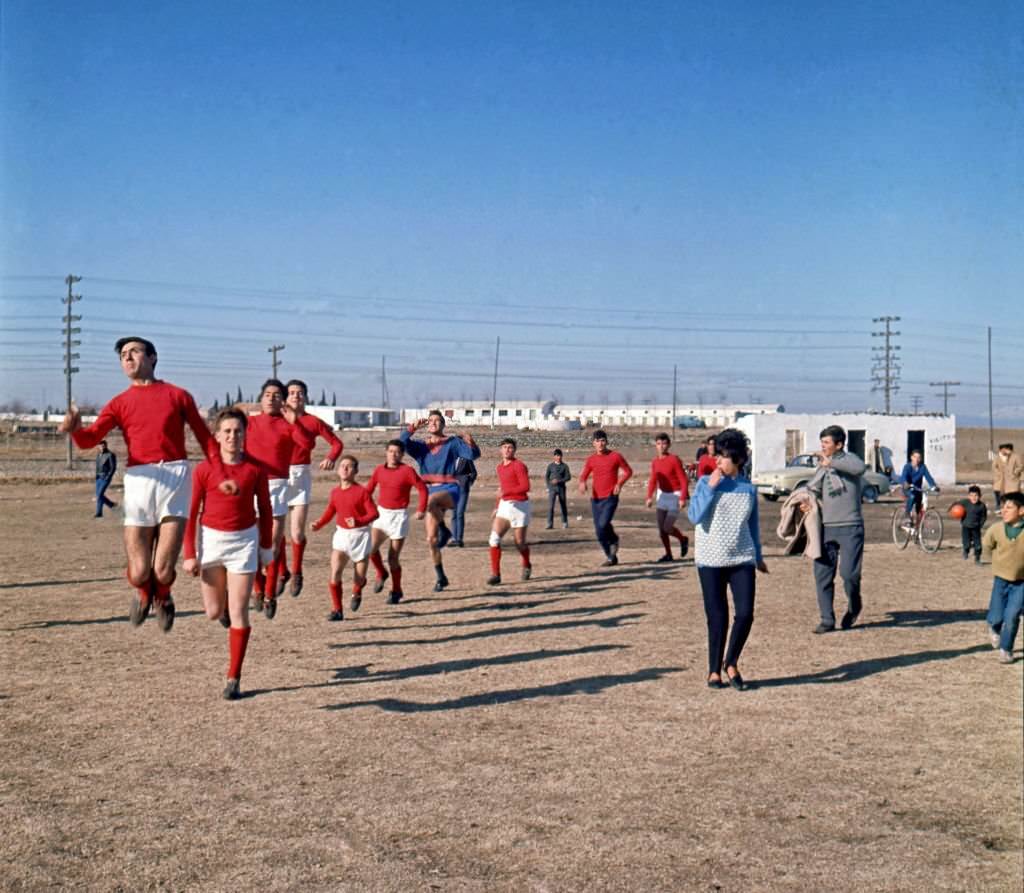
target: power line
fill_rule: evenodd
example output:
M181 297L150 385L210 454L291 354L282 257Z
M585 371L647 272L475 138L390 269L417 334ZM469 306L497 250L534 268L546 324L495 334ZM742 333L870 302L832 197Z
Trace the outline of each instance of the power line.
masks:
M73 365L74 361L80 357L79 353L73 352L73 348L80 345L81 341L72 336L81 333L81 328L73 325L83 317L71 313L73 304L81 300L81 295L73 295L73 285L81 281L82 277L69 274L64 279L67 289L67 298L62 298L62 302L67 307L63 320L64 326L63 331L65 339L64 368L66 387L66 395L65 412L70 414L72 401L72 374L79 372L79 368ZM73 465L72 437L70 430L67 436L66 468L71 471Z
M278 368L281 364L277 357L278 352L285 350L286 345L282 344L280 345L274 345L268 348L266 351L272 353L272 378L278 378Z
M891 331L890 324L901 320L896 315L873 318L874 323L884 323L884 332L872 332L872 337L884 337L884 346L872 348L874 363L872 370L873 387L871 392L883 391L885 396L885 414L891 413L891 396L899 390L900 365L896 356L901 347L892 344L892 338L901 333Z
M930 387L943 387L943 392L941 395L937 394L934 396L943 396L943 414L948 416L948 403L950 397L956 397L948 391L951 386L958 386L962 383L959 381L943 381L939 382L929 382Z

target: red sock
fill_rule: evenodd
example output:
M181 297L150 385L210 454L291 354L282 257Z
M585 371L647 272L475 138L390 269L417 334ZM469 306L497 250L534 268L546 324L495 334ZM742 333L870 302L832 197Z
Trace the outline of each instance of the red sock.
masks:
M525 568L530 565L530 549L527 545L519 549L521 558L522 564Z
M662 543L666 551L666 553L671 554L671 547L670 536L663 532L659 531L659 535Z
M305 541L292 543L293 573L298 574L302 574L302 565L306 543Z
M338 582L339 583L329 582L329 588L332 605L334 610L340 612L342 611L342 583Z
M684 534L677 528L673 527L670 534L678 539L680 543L686 542L689 538Z
M262 569L258 569L255 575L254 584L254 594L259 595L263 595L265 591L265 576Z
M278 578L288 574L288 570L286 556L286 545L283 540L279 548L276 560Z
M267 599L272 599L276 597L276 589L278 573L278 562L274 558L267 567L266 572L265 588L264 592Z
M392 591L401 592L401 582L402 570L400 566L396 565L391 568Z
M144 606L149 604L150 598L150 578L148 578L140 585L136 585L131 579L129 570L127 568L125 575L128 581L136 590L140 596L141 602Z
M158 602L164 602L171 594L171 590L176 577L176 572L172 570L170 582L163 583L156 579L155 575L151 576L154 586L154 596Z
M251 627L241 628L232 626L228 631L229 649L229 665L226 678L239 680L244 657L251 632Z
M365 577L361 578L354 575L353 582L353 595L361 595L362 590L367 581Z
M492 574L496 576L500 576L501 548L500 546L489 546Z
M378 580L382 580L387 574L379 551L371 552L370 559L371 563L373 566Z

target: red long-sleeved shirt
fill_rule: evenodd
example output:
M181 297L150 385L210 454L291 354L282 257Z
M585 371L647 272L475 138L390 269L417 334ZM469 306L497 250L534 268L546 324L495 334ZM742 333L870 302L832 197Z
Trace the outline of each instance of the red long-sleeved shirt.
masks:
M310 464L312 451L315 446L315 441L318 436L325 440L330 448L327 458L332 461L336 461L343 451L344 446L342 441L335 435L331 427L318 417L310 413L305 413L298 417L295 424L310 437L309 446L294 444L290 459L292 465Z
M716 456L704 453L698 461L697 472L698 479L715 471L717 467L717 461Z
M415 487L418 494L418 505L417 512L424 512L429 495L426 485L410 465L400 464L393 469L383 465L377 466L370 477L367 488L368 493L372 497L376 488L380 486L380 494L377 502L380 507L392 510L409 507L411 489Z
M528 467L519 459L512 459L508 464L502 463L498 465L496 469L499 482L500 498L507 501L524 501L528 499L528 492L530 487Z
M245 444L246 452L266 467L270 479L288 479L293 449L297 447L311 450L315 440L305 430L289 422L282 416L264 414L249 416Z
M655 495L655 490L659 489L663 492L680 492L682 501L688 500L688 481L680 458L672 453L652 460L647 490L647 498L651 499Z
M613 490L616 484L624 484L633 474L632 468L619 452L610 450L603 453L593 453L586 461L580 477L581 483L585 483L589 477L593 474L592 499L603 499L613 495ZM620 479L619 474L620 469L623 473Z
M191 503L184 536L184 558L196 558L197 542L197 529L200 517L203 526L220 531L243 531L256 524L258 511L259 541L261 548L270 548L272 544L272 528L273 522L266 469L244 453L241 461L233 465L224 463L218 468L208 461L201 462L194 470ZM224 479L234 480L238 489L235 494L226 495L217 488Z
M72 432L73 441L83 450L97 446L115 426L122 431L128 454L127 466L187 459L185 425L189 425L205 455L216 463L220 460L219 447L198 411L193 398L187 391L164 381L156 380L146 385L133 385L113 398L103 409L93 424Z
M366 488L359 484L355 483L346 488L336 487L331 490L328 504L323 514L313 525L313 530L319 530L337 515L337 526L349 529L364 527L379 517L379 513ZM352 524L347 520L352 518Z

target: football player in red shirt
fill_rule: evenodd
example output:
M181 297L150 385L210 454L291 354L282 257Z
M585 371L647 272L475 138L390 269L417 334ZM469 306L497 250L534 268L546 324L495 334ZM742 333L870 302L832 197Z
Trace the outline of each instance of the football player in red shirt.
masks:
M661 433L655 437L656 458L652 460L645 504L649 509L656 502L656 514L659 534L666 553L657 562L671 562L675 560L671 550L671 536L680 541L680 558L685 557L688 550L688 538L675 525L676 518L688 500L688 481L681 460L670 452L671 441L667 434Z
M606 557L603 567L618 565L619 538L612 523L618 504L621 488L633 473L628 463L620 453L608 449L608 435L602 430L596 430L592 439L594 452L586 461L579 480L579 493L586 495L588 478L593 475L591 506L596 535Z
M489 547L492 576L487 580L488 586L501 584L500 568L502 539L511 527L516 547L520 554L522 565L521 580L530 580L532 572L529 547L527 543L528 528L531 516L529 497L529 474L527 466L516 457L517 444L513 438L505 438L499 444L502 460L495 470L499 481L496 507L492 514L492 530L489 537Z

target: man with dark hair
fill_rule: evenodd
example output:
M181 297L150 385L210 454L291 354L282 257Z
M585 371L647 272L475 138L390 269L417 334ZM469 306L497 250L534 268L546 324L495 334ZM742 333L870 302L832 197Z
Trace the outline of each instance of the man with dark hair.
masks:
M180 553L191 494L191 473L185 442L185 426L190 427L203 451L217 469L222 467L220 450L187 391L154 377L158 356L151 340L135 336L122 337L114 345L122 370L132 385L105 405L93 425L82 428L80 411L72 404L58 430L68 433L81 450L96 447L115 426L121 429L127 452L123 502L124 530L128 582L137 590L128 613L131 625L141 626L153 604L159 627L167 633L173 625L176 608L170 591L176 576L175 568ZM226 479L219 486L225 494L237 492L237 485Z
M649 508L656 504L656 516L659 535L666 553L657 562L674 562L671 546L671 538L675 537L680 542L680 559L688 553L689 538L679 530L675 523L679 513L685 506L689 498L687 477L680 458L670 452L671 440L667 434L661 433L655 437L656 458L652 460L645 504Z
M1024 477L1024 461L1014 451L1014 444L1007 442L999 445L997 453L992 462L994 498L996 510L1000 508L1003 494L1011 492L1020 492L1022 481Z
M835 630L834 600L836 568L842 577L849 606L840 623L844 630L853 626L862 610L861 589L861 575L864 540L864 528L861 504L865 464L858 456L845 452L846 434L842 427L833 424L820 431L821 450L818 454L818 468L806 486L820 501L823 526L823 542L822 555L814 561L814 573L821 621L813 632L820 634ZM805 512L810 511L810 505L802 504L801 509Z
M116 471L117 465L116 455L108 449L107 441L103 439L100 443L100 450L96 457L96 475L95 492L96 506L94 518L101 518L104 506L115 509L116 503L106 497L105 493L111 482Z
M553 529L555 504L557 499L561 512L563 529L569 528L566 495L567 484L572 478L568 464L563 461L563 454L561 450L556 448L553 452L553 461L546 467L545 480L549 496L548 515L546 529Z
M602 566L613 566L618 564L619 538L613 527L613 520L622 487L634 472L620 452L608 450L608 436L604 430L595 431L592 440L594 452L586 461L579 480L579 492L585 496L587 492L587 480L593 475L593 482L591 502L593 521L597 538L606 558Z

